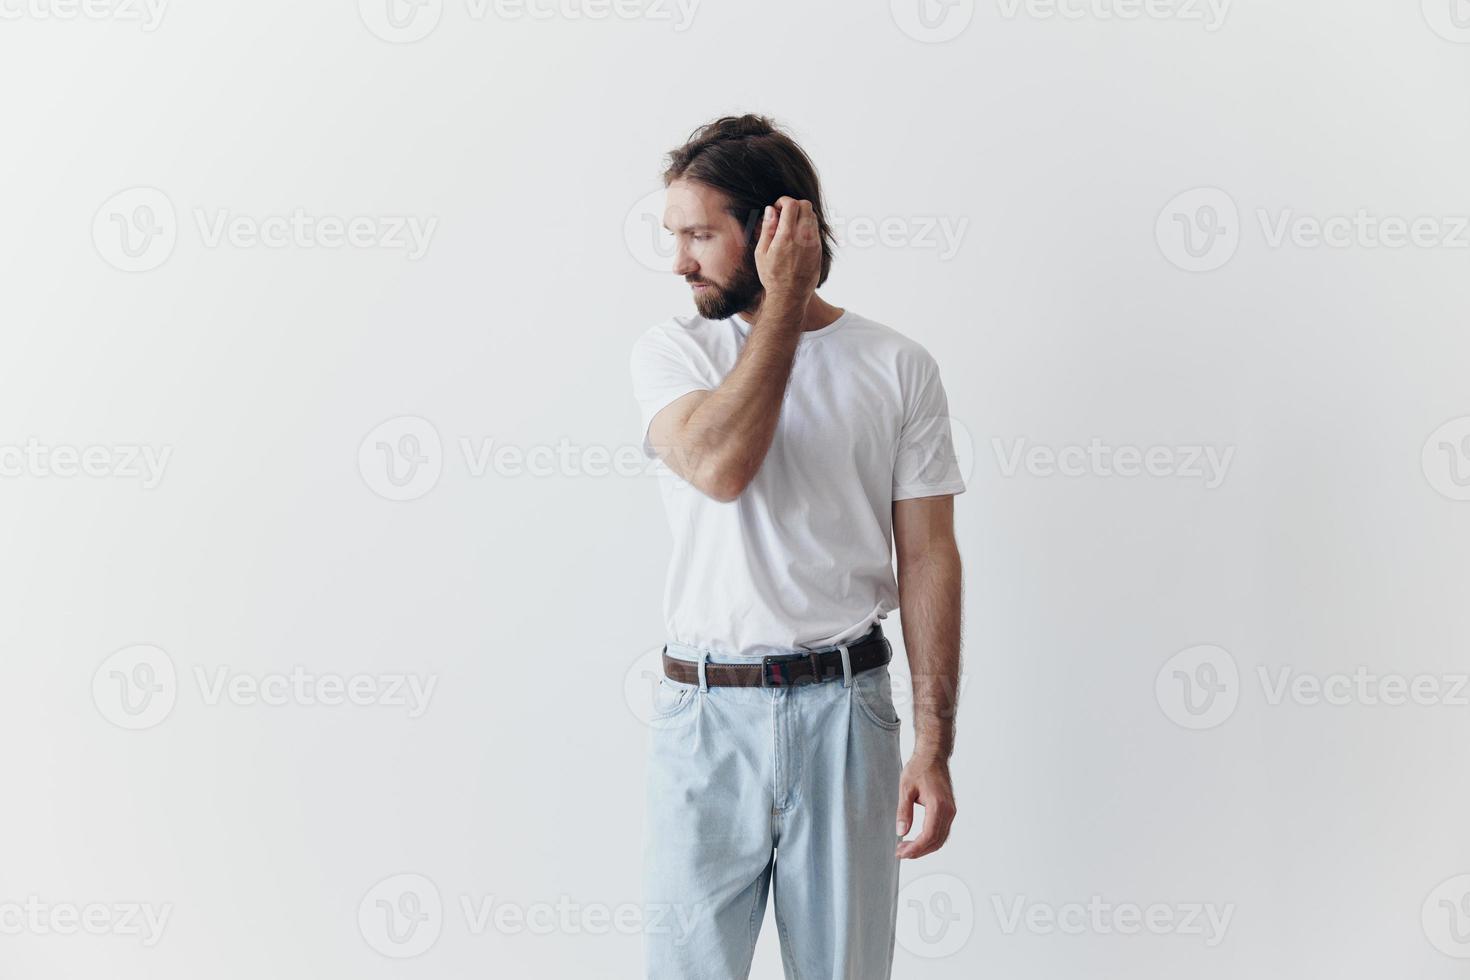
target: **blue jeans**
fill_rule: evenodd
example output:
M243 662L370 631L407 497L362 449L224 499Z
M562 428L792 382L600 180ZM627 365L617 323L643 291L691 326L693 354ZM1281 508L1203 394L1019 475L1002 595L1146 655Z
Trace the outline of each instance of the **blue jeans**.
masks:
M847 663L844 675L826 682L769 688L683 684L664 677L657 688L648 757L647 807L644 840L644 899L660 926L645 931L647 980L746 980L769 893L772 897L787 980L888 980L893 962L899 878L895 826L901 765L899 730L887 665L852 675ZM671 642L669 656L699 662L704 652Z

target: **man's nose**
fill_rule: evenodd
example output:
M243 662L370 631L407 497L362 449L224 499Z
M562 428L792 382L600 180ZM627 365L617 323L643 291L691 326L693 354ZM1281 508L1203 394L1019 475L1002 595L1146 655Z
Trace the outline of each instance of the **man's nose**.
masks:
M672 269L675 274L683 277L687 277L698 270L698 265L689 254L683 244L676 247Z

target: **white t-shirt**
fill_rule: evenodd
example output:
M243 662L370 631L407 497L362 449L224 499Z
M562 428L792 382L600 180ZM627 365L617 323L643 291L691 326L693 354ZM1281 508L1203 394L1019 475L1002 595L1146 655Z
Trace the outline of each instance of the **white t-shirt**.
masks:
M892 502L899 499L963 493L965 488L953 447L946 395L935 360L921 345L890 328L847 310L828 327L801 333L774 440L756 476L736 500L722 503L699 492L660 461L662 493L674 544L665 590L665 623L669 640L731 657L754 657L839 644L858 638L899 604L892 558ZM636 341L629 360L635 396L641 409L644 454L656 458L646 432L658 410L690 391L716 388L734 366L751 328L742 316L714 322L694 314L672 318L649 329Z

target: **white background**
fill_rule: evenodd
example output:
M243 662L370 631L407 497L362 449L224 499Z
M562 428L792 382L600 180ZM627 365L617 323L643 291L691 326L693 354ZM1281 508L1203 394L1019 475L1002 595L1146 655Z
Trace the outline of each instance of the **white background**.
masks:
M646 228L663 154L717 114L757 110L788 126L817 163L843 245L823 297L912 335L939 359L970 477L956 516L966 571L966 690L954 768L960 814L947 848L905 868L896 977L1446 978L1463 975L1470 944L1467 760L1466 629L1470 399L1465 171L1470 40L1443 3L1247 2L1126 7L988 2L917 5L703 1L691 13L645 3L632 18L538 5L550 17L434 0L392 28L384 1L169 3L156 21L140 6L0 0L0 259L0 603L0 745L0 977L635 977L642 961L637 930L597 927L596 912L639 902L646 654L659 645L667 538L654 474L586 472L640 438L625 362L635 335L692 302ZM421 256L380 240L331 248L312 238L278 247L208 234L222 215L248 228L295 211L313 219L433 222ZM1090 462L1072 475L1008 461L1017 445L1063 451L1101 445L1231 452L1218 486L1188 472L1129 476ZM435 682L428 705L267 703L212 688L219 677L263 680L295 669L388 696L397 674ZM1051 931L1043 916L1096 901L1230 910L1227 931L1123 934L1109 918ZM1370 682L1333 705L1274 690L1282 675L1322 679L1360 669L1437 687L1437 703L1378 704ZM1362 212L1376 220L1429 218L1432 244L1388 248L1367 231L1312 247L1309 225ZM91 904L167 907L167 926L152 946L118 918L99 935L57 933ZM442 903L400 957L376 900L408 889ZM477 925L463 911L491 899L527 914L560 904L553 930ZM154 718L127 714L120 698L140 656L155 668ZM474 460L485 447L560 454L540 476ZM378 442L396 452L420 435L421 482L393 487ZM1221 680L1213 714L1192 715L1182 699L1205 658ZM122 464L130 446L170 452L155 486ZM64 447L102 447L98 475L67 471ZM780 976L770 922L757 952L757 977ZM964 231L948 254L928 226ZM57 467L20 452L64 448Z

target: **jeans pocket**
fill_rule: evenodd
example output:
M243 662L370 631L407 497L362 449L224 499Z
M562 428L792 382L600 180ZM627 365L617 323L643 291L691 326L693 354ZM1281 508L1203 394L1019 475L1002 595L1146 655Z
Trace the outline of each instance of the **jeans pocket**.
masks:
M891 681L889 670L885 666L871 669L854 675L851 689L852 697L862 714L877 727L886 731L896 731L901 727L901 721L892 700Z
M680 714L694 702L698 687L675 682L666 677L661 677L654 690L651 717L653 721L662 721L670 719Z

